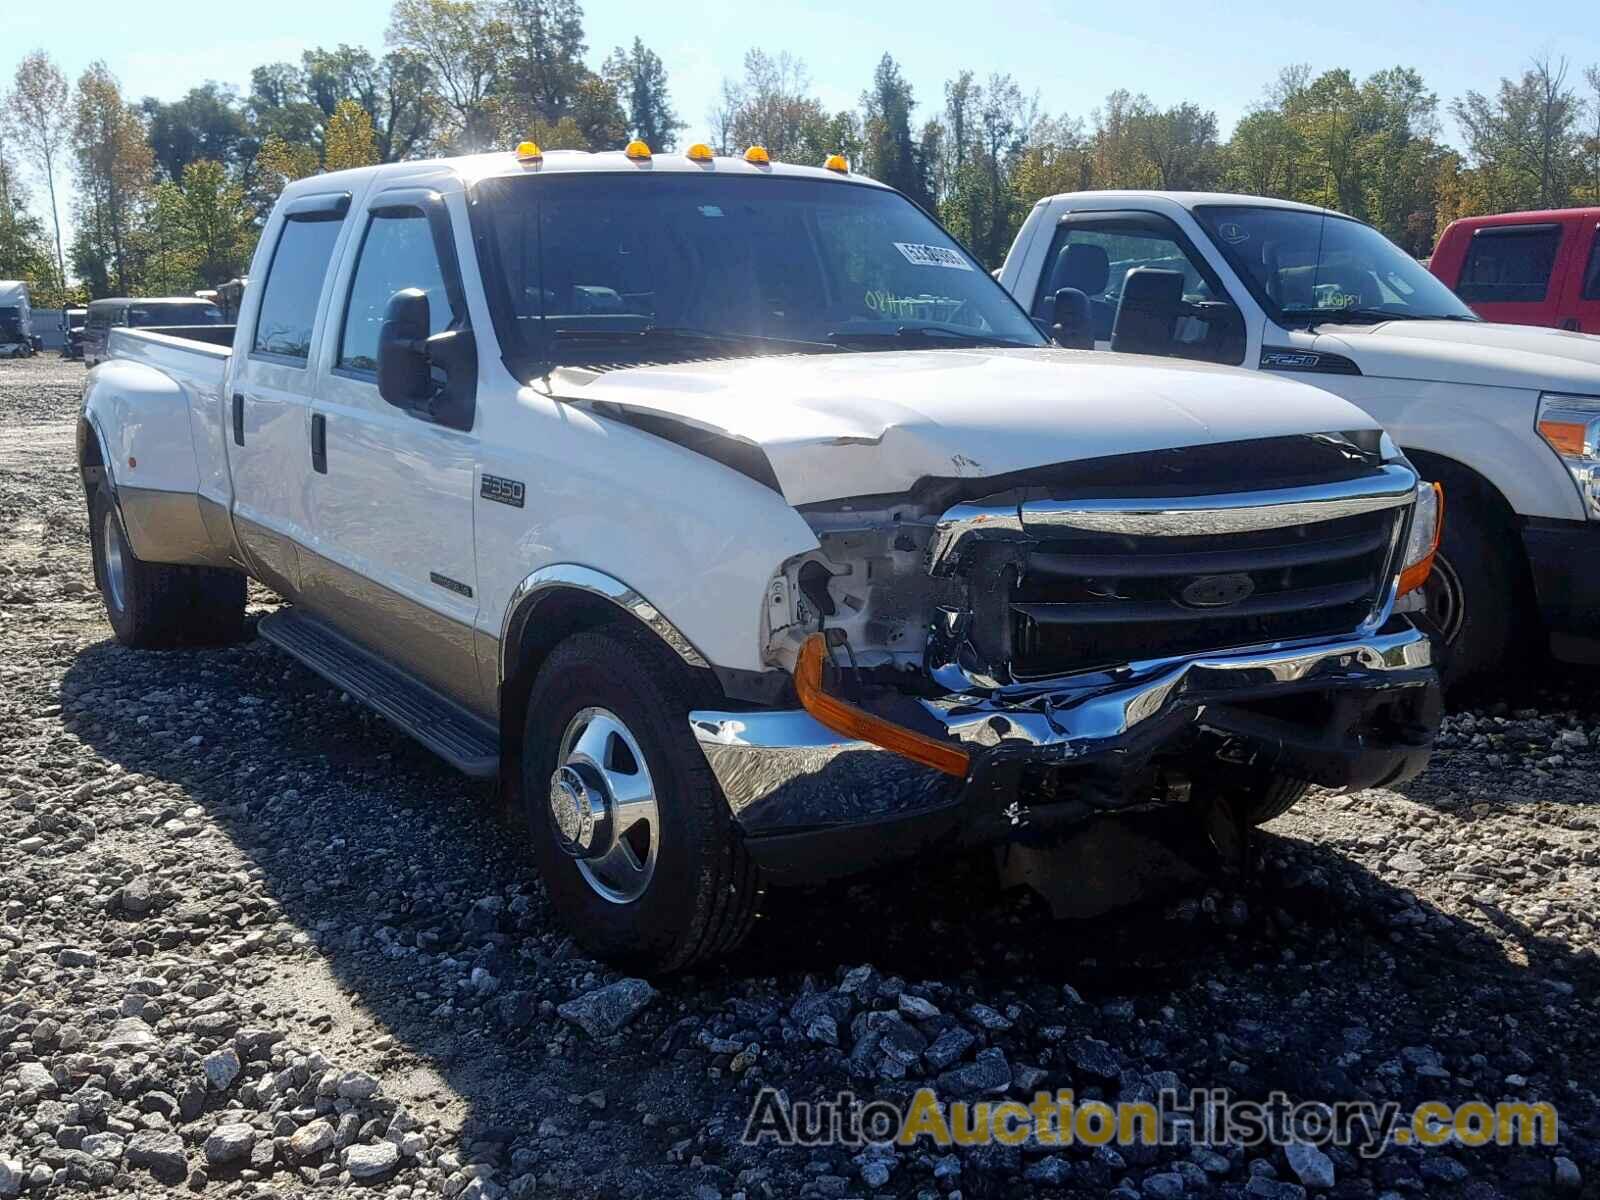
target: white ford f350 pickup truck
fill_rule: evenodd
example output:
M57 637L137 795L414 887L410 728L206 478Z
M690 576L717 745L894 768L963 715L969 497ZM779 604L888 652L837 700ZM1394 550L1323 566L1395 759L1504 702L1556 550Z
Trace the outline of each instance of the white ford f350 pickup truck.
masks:
M1238 195L1109 191L1057 195L1038 201L1019 231L998 278L1037 319L1057 327L1061 344L1233 364L1304 379L1355 402L1378 420L1427 479L1443 482L1449 509L1440 554L1424 596L1426 613L1448 648L1440 664L1447 683L1489 676L1546 643L1560 659L1600 663L1600 337L1481 321L1434 276L1373 228L1339 213L1290 202Z
M558 910L587 948L635 969L672 970L734 945L749 929L763 881L819 879L903 855L1050 836L1102 814L1160 803L1221 806L1241 823L1281 813L1311 782L1349 788L1406 779L1424 764L1440 712L1429 639L1395 610L1398 596L1422 585L1439 531L1439 497L1359 408L1291 380L1207 366L1060 351L958 244L901 194L844 170L790 167L747 156L554 153L520 152L388 165L308 178L287 188L265 228L230 347L157 332L119 329L86 386L79 443L98 583L117 637L136 647L240 635L247 573L291 601L257 630L470 774L499 777L524 803L538 864Z

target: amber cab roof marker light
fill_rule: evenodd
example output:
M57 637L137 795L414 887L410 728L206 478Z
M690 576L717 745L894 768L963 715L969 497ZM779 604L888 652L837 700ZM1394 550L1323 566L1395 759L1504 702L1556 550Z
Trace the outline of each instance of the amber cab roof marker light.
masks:
M767 151L763 146L753 145L746 150L743 156L746 162L760 166L770 165L770 157Z
M647 161L651 159L652 153L648 145L640 139L634 139L627 144L624 153L630 160L639 161Z
M689 160L698 163L711 163L714 158L714 154L710 146L703 143L695 143L687 149L686 156Z
M823 165L825 169L839 173L848 174L850 169L848 161L842 154L834 153L826 158Z
M819 633L809 636L799 652L794 675L796 691L803 708L822 725L835 732L876 745L941 772L961 778L966 776L970 760L969 755L957 747L875 716L848 702L828 694L823 688L823 673L826 654L825 637Z
M519 162L526 164L537 164L541 162L543 156L540 148L534 141L523 141L517 147L515 153Z

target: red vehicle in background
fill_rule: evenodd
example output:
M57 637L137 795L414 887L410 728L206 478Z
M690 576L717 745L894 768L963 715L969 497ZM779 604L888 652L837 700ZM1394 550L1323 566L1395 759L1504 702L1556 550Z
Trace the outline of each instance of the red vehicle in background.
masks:
M1440 238L1428 267L1480 316L1489 321L1551 327L1600 335L1600 207L1524 212L1464 218L1451 223Z

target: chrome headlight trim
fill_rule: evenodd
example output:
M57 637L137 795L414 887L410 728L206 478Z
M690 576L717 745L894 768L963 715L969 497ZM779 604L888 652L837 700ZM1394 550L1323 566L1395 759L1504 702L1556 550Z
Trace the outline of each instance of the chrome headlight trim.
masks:
M1548 392L1540 395L1536 419L1536 431L1565 467L1577 488L1585 516L1591 520L1600 520L1600 397Z

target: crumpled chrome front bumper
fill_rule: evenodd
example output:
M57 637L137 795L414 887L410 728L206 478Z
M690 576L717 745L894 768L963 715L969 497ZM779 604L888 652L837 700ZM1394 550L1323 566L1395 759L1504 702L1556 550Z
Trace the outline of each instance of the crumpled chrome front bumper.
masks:
M1422 770L1441 712L1429 638L1398 616L1377 632L1281 644L1270 648L1136 663L1120 669L919 701L931 727L970 753L972 767L962 780L869 743L837 735L802 710L692 711L690 724L754 856L778 874L840 874L888 857L907 855L949 836L966 843L997 840L1049 822L1051 814L1084 817L1150 802L1141 788L1153 768L1167 766L1198 776L1209 767L1279 773L1332 787L1355 788L1398 782ZM877 846L858 864L851 844L862 839ZM1053 779L1040 800L1038 783Z

